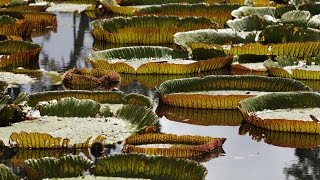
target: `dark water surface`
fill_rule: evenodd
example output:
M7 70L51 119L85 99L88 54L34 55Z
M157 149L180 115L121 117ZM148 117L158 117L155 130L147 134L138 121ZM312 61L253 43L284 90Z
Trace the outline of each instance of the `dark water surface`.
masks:
M294 134L275 134L272 132L260 130L256 130L245 133L242 125L240 134L245 134L239 136L240 124L231 124L234 126L228 126L228 123L221 123L217 126L215 122L210 122L205 125L195 125L169 120L163 115L161 119L162 132L179 134L180 135L185 134L224 137L228 138L223 147L225 153L221 156L202 163L207 167L208 171L207 179L230 180L256 180L254 179L265 180L300 179L320 179L320 152L319 148L309 149L299 149L280 146L292 146L299 147L298 144L308 143L315 147L320 141L318 136L312 135L299 136ZM57 13L58 17L58 27L57 32L51 32L40 37L33 38L33 42L41 44L43 47L40 57L40 68L50 71L54 71L63 72L71 68L78 67L76 68L91 67L83 60L89 55L93 48L93 39L90 32L90 24L91 19L84 14L62 13ZM64 87L50 85L49 80L41 77L39 81L31 85L21 85L19 88L9 89L9 94L15 95L22 91L33 92L62 89ZM140 81L136 80L120 89L126 93L135 92L149 96L157 101L157 96L155 90L144 86ZM211 112L199 112L195 111L194 113L203 113L202 116ZM253 139L261 139L260 141Z

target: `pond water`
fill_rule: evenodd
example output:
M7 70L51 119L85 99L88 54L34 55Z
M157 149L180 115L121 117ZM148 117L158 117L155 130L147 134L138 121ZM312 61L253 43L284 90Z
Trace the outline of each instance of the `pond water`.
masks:
M231 124L227 122L219 123L213 122L203 123L206 125L194 125L185 123L189 120L186 116L184 123L171 120L168 115L163 115L160 120L162 132L168 133L210 136L223 137L227 138L223 148L225 152L218 157L202 163L208 170L207 179L220 179L227 180L242 179L251 180L256 179L263 180L278 179L320 179L320 148L306 149L300 149L280 146L293 146L298 147L299 144L307 143L312 144L320 144L319 137L306 135L300 136L293 134L274 134L268 131L258 130L247 132L243 128L249 125L242 124L240 129L240 121ZM90 53L93 49L93 46L101 47L100 43L94 42L90 32L90 24L91 19L84 14L64 13L57 13L58 21L58 28L56 32L51 32L40 37L32 38L33 42L38 43L43 46L39 61L40 68L49 71L54 71L63 72L71 68L78 67L76 68L91 67L83 61ZM63 89L62 85L51 85L49 80L42 76L37 82L30 85L22 85L18 87L8 89L8 94L15 96L21 92L33 92ZM154 88L145 87L145 83L136 79L119 89L127 93L135 92L143 94L148 96L155 100L155 110L157 105L157 94ZM210 111L193 111L194 114L199 113L199 118L210 115ZM104 47L110 47L113 45L102 45ZM208 117L205 121L211 121Z

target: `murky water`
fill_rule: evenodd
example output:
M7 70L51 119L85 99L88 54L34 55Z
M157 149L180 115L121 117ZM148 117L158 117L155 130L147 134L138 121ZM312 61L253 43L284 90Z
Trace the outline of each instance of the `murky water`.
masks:
M187 118L181 122L174 120L169 120L170 117L165 115L161 117L162 132L169 133L198 135L222 137L228 138L223 147L225 153L219 157L202 163L207 167L208 171L207 179L240 180L244 179L249 180L257 179L261 180L302 179L320 179L320 148L315 148L320 142L319 137L314 135L298 136L294 134L275 134L269 131L257 130L251 127L250 132L243 131L243 124L240 129L240 121L235 123L233 119L229 119L233 124L228 123L228 120L222 121L218 123L209 118L212 116L209 111L195 112L193 113L203 113L198 116L197 121L206 121L205 125L193 125L188 123L193 122ZM81 68L90 66L83 61L92 51L94 43L90 31L90 24L91 19L84 14L62 13L57 13L58 17L58 27L57 32L51 32L40 37L33 38L33 42L41 44L43 47L40 57L40 68L50 71L64 72L64 71L74 67ZM8 94L17 95L22 91L33 92L62 89L62 86L58 86L50 85L49 79L43 78L31 85L22 85L16 88L12 88L8 90ZM135 77L133 81L125 86L121 87L121 90L128 93L135 92L149 96L157 102L157 95L155 90L148 87L140 78ZM303 147L303 144L308 144L313 149L299 149L288 147ZM100 47L107 47L111 45L102 45L96 42Z

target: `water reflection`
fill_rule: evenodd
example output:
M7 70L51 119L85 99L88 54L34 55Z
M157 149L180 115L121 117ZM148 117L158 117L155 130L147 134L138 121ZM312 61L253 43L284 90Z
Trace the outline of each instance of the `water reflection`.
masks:
M40 57L40 68L49 71L57 71L61 72L75 67L78 68L82 68L88 66L84 60L90 53L92 49L93 40L90 31L90 26L89 24L91 21L86 14L82 13L79 14L75 13L57 13L58 23L58 27L57 32L51 32L43 36L39 37L32 38L33 42L40 44L43 48Z
M273 131L257 127L245 122L243 122L240 127L239 130L239 135L246 135L248 132L248 135L252 137L252 139L258 142L262 141L268 144L269 144L282 147L303 148L310 148L308 149L317 148L320 144L320 138L319 134L299 133L283 132L277 131Z
M317 148L312 150L304 149L296 149L295 151L295 155L296 155L298 159L296 163L294 163L288 167L284 167L284 172L286 175L286 179L308 180L319 180L320 178L320 148Z
M239 126L243 119L241 114L240 111L236 110L220 110L198 109L184 108L165 105L159 105L156 110L157 115L160 117L164 116L169 120L185 123L206 126L214 125L221 126Z

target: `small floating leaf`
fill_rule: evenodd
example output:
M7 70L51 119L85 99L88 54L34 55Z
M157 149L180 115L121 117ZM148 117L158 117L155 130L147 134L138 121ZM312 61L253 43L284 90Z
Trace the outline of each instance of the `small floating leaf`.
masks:
M82 89L87 90L98 89L111 90L115 87L120 83L121 79L119 74L113 71L101 69L78 69L74 68L67 71L64 76L63 81L64 86L71 89Z

